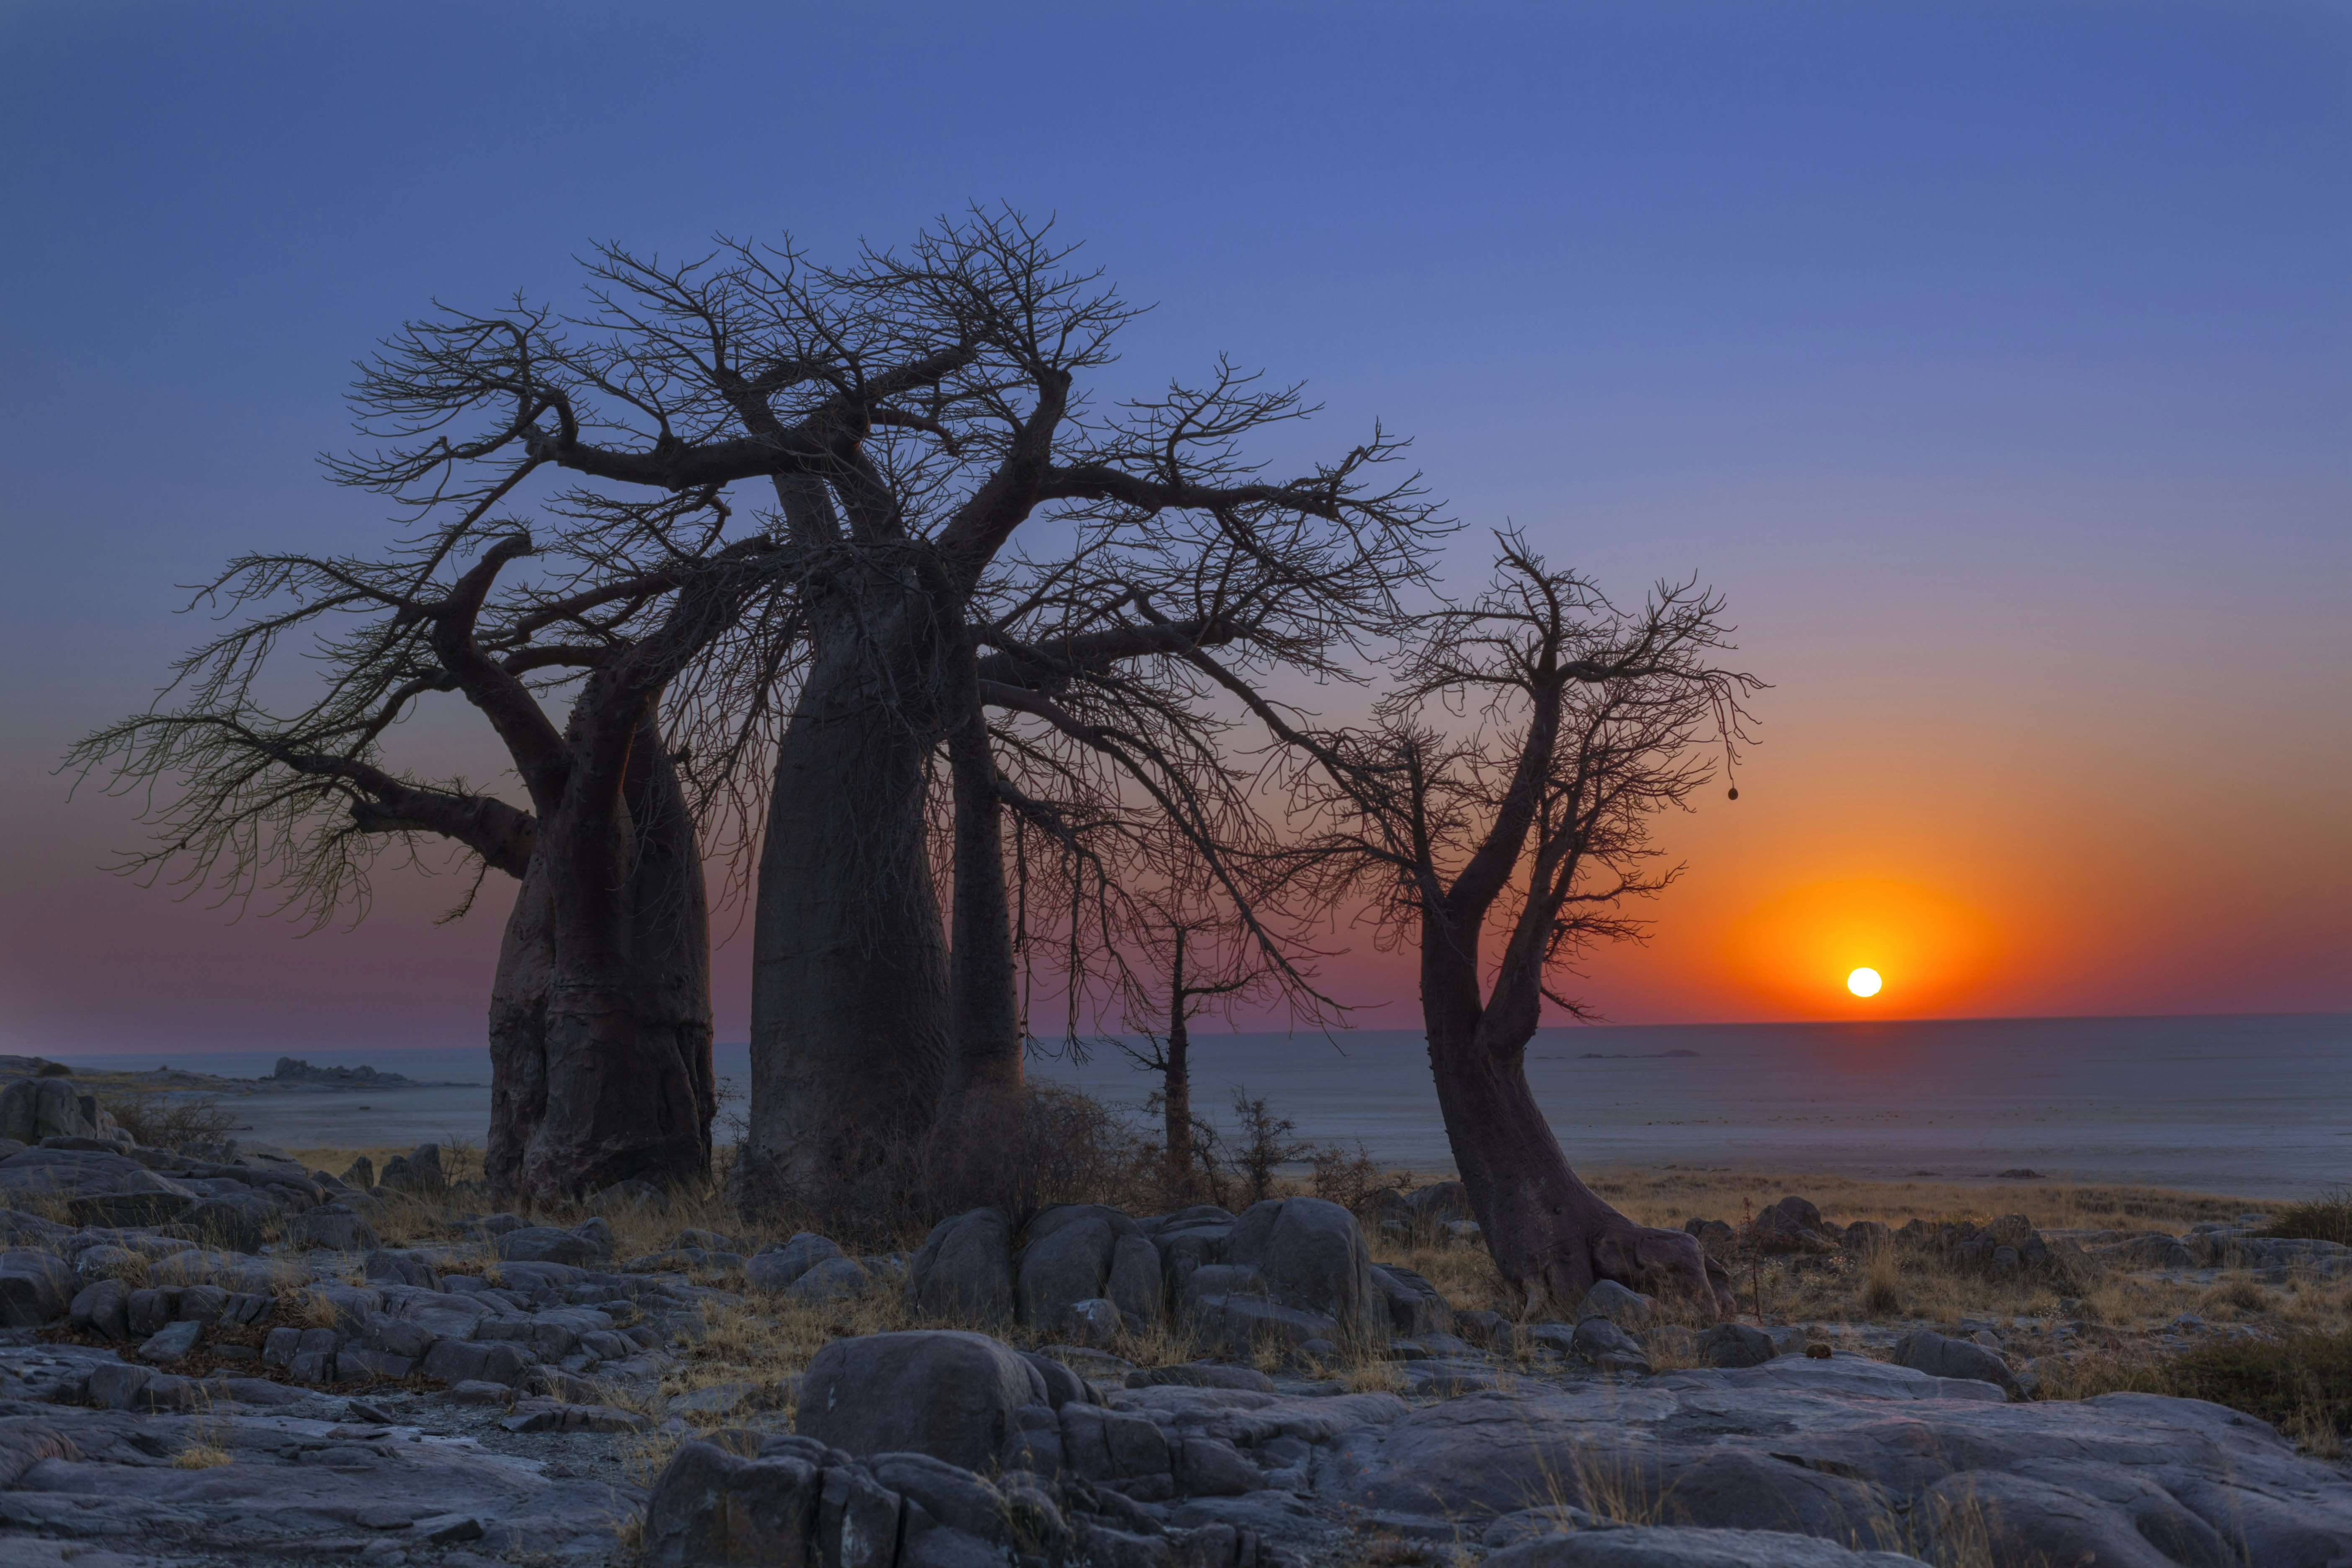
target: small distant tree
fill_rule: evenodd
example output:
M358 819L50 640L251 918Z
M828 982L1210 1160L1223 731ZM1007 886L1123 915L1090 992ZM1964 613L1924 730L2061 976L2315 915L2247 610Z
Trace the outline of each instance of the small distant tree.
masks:
M1251 1097L1244 1087L1236 1087L1233 1102L1237 1127L1230 1159L1243 1184L1243 1203L1260 1203L1273 1195L1275 1174L1281 1165L1304 1158L1313 1151L1312 1143L1292 1140L1296 1121L1275 1114L1267 1097Z
M1159 1075L1165 1159L1172 1197L1196 1184L1200 1163L1191 1058L1191 1026L1194 1019L1219 1011L1230 1017L1235 1005L1281 997L1319 1017L1335 1011L1312 989L1302 963L1309 950L1293 941L1276 953L1261 920L1246 922L1181 837L1162 833L1153 839L1166 871L1128 900L1127 941L1114 944L1117 1001L1130 1025L1139 1026L1140 1042L1122 1037L1118 1047L1138 1068Z
M1576 1300L1598 1279L1685 1295L1720 1312L1737 1310L1727 1278L1691 1236L1635 1224L1579 1181L1530 1090L1524 1058L1547 1000L1578 1017L1587 1010L1564 986L1575 957L1594 942L1640 935L1625 903L1664 889L1678 873L1658 866L1647 827L1655 812L1681 806L1713 775L1706 744L1730 748L1741 736L1741 701L1759 683L1712 661L1727 642L1720 599L1690 584L1662 584L1641 610L1622 613L1580 576L1550 568L1516 534L1503 534L1493 585L1475 600L1399 622L1391 685L1368 726L1318 729L1199 650L1193 661L1246 705L1282 749L1303 832L1293 860L1299 885L1329 905L1366 901L1388 934L1418 946L1421 999L1433 1077L1453 1154L1499 1269L1529 1300Z

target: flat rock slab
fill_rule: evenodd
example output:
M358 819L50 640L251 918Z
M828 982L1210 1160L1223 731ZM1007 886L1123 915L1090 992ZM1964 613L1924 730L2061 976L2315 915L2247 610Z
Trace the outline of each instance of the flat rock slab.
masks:
M2305 1458L2267 1426L2216 1405L2136 1394L2023 1405L2002 1403L1997 1390L1844 1356L1823 1361L1786 1358L1755 1368L1679 1373L1629 1385L1594 1385L1534 1394L1475 1394L1338 1434L1315 1464L1315 1488L1326 1500L1373 1511L1475 1520L1559 1504L1670 1525L1774 1531L1915 1551L1969 1532L1990 1538L1996 1560L2089 1561L2134 1568L2249 1562L2283 1568L2320 1568L2352 1554L2352 1487L2337 1470Z
M291 1547L322 1552L362 1535L409 1548L477 1541L485 1553L598 1562L614 1553L614 1525L643 1503L643 1489L611 1479L550 1479L540 1464L488 1451L469 1438L434 1438L410 1427L335 1423L276 1415L177 1416L60 1408L28 1414L0 1415L0 1449L33 1459L0 1495L0 1526L11 1534L63 1538L45 1545L110 1552L131 1559L153 1552L174 1563L197 1552L273 1560ZM198 1445L224 1448L230 1461L204 1468L177 1468L172 1458ZM32 1555L25 1563L112 1568L104 1559Z
M1920 1559L1901 1553L1852 1551L1829 1541L1763 1531L1671 1527L1604 1527L1543 1538L1502 1551L1487 1559L1488 1568L1927 1568Z

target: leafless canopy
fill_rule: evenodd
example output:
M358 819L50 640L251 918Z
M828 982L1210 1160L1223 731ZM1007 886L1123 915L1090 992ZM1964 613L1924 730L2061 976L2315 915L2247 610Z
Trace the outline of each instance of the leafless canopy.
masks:
M244 897L268 887L317 921L364 899L374 858L440 837L510 872L529 858L532 814L477 781L412 776L383 757L386 734L432 694L462 689L433 635L468 564L527 532L531 574L488 584L470 612L478 646L537 698L568 690L658 629L687 587L718 571L758 579L667 682L663 724L713 843L742 853L761 831L764 772L830 616L857 636L859 601L923 588L938 646L972 647L1021 872L1066 913L1055 940L1076 938L1081 887L1143 863L1116 848L1174 820L1227 897L1253 908L1243 881L1263 829L1222 743L1212 677L1190 656L1213 646L1233 672L1342 673L1349 640L1393 617L1444 524L1381 430L1286 478L1269 475L1253 443L1316 412L1296 386L1274 385L1223 362L1157 395L1097 405L1078 382L1112 363L1115 334L1136 312L1051 233L1013 212L973 212L842 266L820 265L798 247L730 240L677 263L600 246L586 259L586 304L570 312L521 298L494 311L446 309L404 327L363 364L352 397L372 446L328 459L333 479L387 496L404 517L400 543L371 557L255 556L237 561L199 596L237 624L189 656L156 708L84 742L72 764L150 795L158 841L137 866ZM264 703L271 656L298 636L324 674L323 690L283 713ZM896 696L910 726L935 728L946 687L929 662Z
M1389 681L1369 726L1318 729L1202 650L1193 662L1256 716L1276 743L1278 776L1295 809L1287 870L1322 906L1366 909L1387 945L1450 931L1476 952L1483 928L1498 925L1505 941L1488 973L1496 1002L1531 1032L1544 998L1580 1016L1582 1005L1555 982L1590 942L1641 934L1625 901L1663 890L1680 872L1661 865L1649 829L1660 811L1683 807L1748 739L1744 700L1759 683L1713 660L1727 641L1720 598L1688 583L1660 583L1639 610L1622 610L1580 575L1549 568L1516 531L1504 533L1491 585L1471 602L1422 612L1401 623Z

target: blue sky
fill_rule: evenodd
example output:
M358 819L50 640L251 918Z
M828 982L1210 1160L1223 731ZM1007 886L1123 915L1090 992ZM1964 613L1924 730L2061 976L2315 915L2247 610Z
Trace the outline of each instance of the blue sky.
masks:
M2048 953L1955 1006L2000 1012L2352 1006L2345 969L2352 461L2352 11L2328 5L17 5L0 9L1 512L14 568L0 585L0 807L11 813L3 1034L97 1049L184 1026L298 1042L329 1004L384 1016L385 1039L445 1044L478 1028L496 916L431 928L446 889L393 889L359 935L294 939L108 880L93 868L134 835L120 805L65 804L48 767L76 735L143 701L193 627L176 589L241 548L355 548L385 530L375 503L323 486L312 456L343 442L350 361L426 302L563 295L593 239L678 255L719 234L793 235L822 254L892 240L971 200L1054 214L1133 299L1153 302L1106 389L1145 388L1226 352L1318 392L1328 444L1385 419L1469 524L1512 521L1615 586L1696 569L1729 594L1751 663L1775 684L1744 817L1711 811L1677 831L1696 870L1654 947L1603 965L1593 984L1623 1019L1784 1016L1790 1004L1726 971L1717 938L1747 910L1805 879L1896 877L1974 903ZM423 752L475 755L455 730L419 738Z

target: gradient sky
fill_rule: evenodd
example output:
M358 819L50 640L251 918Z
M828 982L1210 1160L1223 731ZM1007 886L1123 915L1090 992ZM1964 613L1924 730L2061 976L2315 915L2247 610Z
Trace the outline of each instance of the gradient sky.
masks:
M714 233L795 236L835 256L976 199L1053 214L1150 314L1128 337L1120 376L1143 386L1224 353L1313 385L1333 445L1382 417L1474 531L1509 521L1617 590L1696 570L1729 595L1747 664L1773 684L1741 792L1664 829L1692 867L1648 947L1598 955L1586 991L1617 1022L1855 1016L1838 981L1856 963L1885 970L1875 1016L2287 1011L2352 1006L2352 8L2317 4L931 5L114 5L79 1L0 7L0 512L9 567L0 577L0 1050L447 1046L478 1038L504 893L454 927L431 923L458 889L387 879L364 925L310 936L117 881L97 868L139 836L122 802L66 798L51 767L78 734L144 703L170 658L199 635L177 588L249 547L358 548L384 531L374 502L322 485L312 455L344 441L349 362L425 303L565 294L590 240L683 254ZM1411 997L1410 966L1361 952L1331 969L1361 999ZM719 952L720 1037L743 1037L747 927ZM480 739L461 724L420 732L403 756L483 767ZM1454 580L1484 575L1470 542Z

